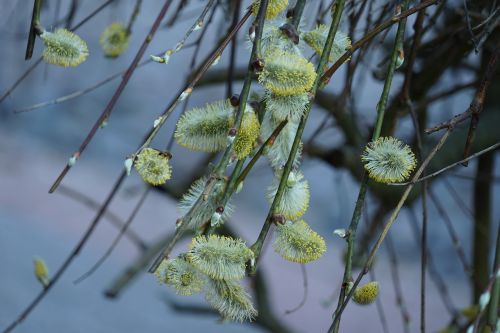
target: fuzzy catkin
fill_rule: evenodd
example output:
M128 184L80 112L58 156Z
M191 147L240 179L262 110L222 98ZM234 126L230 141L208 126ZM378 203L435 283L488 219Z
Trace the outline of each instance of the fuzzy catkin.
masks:
M114 22L107 27L102 33L99 40L100 44L105 56L113 58L120 56L128 47L129 43L129 38L126 27L122 23Z
M379 293L379 283L375 281L373 281L366 284L355 289L354 293L352 298L355 303L362 305L367 305L373 303L376 299Z
M378 182L385 183L400 182L406 180L414 169L416 165L416 159L410 147L394 137L381 137L374 141L367 144L361 158L365 168L371 178Z
M271 146L266 148L265 153L272 167L277 170L284 166L288 160L298 127L298 123L292 122L288 122L283 128ZM272 114L266 111L261 126L261 140L264 141L268 139L281 122L280 120L274 118ZM300 145L294 159L293 166L298 167L302 149L302 142Z
M228 237L216 235L211 235L207 237L203 236L198 236L192 239L187 256L189 262L199 270L213 279L220 280L232 280L241 279L245 274L246 262L254 258L254 254L245 244L241 239L235 239Z
M280 96L289 96L308 92L312 87L316 77L316 73L313 64L306 59L299 55L276 48L273 48L264 55L264 68L258 79L264 87L275 95Z
M197 151L214 152L221 150L227 145L227 138L229 129L234 125L234 108L230 103L228 99L211 103L202 108L194 108L186 112L182 115L177 123L177 127L175 133L175 138L178 144L186 148Z
M233 149L235 153L238 160L240 160L248 156L252 150L260 132L260 124L258 120L257 116L252 108L251 110L245 111L243 116L241 125L239 129L233 145Z
M44 50L42 55L45 62L47 63L64 67L76 67L85 61L89 54L87 45L85 41L77 35L70 31L65 29L57 29L53 32L44 31L40 36L44 43L46 48Z
M163 261L155 272L159 282L164 283L173 287L177 294L185 296L193 295L202 291L205 284L205 280L206 278L189 263L181 257Z
M258 314L253 305L250 296L246 291L242 285L235 281L215 280L209 280L206 288L205 297L208 303L212 305L215 309L219 311L223 318L229 320L237 322L252 321Z
M265 18L268 20L273 18L277 16L278 14L286 9L288 5L289 0L269 0ZM260 0L255 0L252 5L252 14L256 16L258 13L260 5Z
M144 148L137 156L134 165L138 173L145 182L155 186L163 184L171 178L172 172L169 162L170 158L170 154L151 148Z
M276 225L276 238L273 247L275 251L285 259L292 262L305 263L316 260L322 256L326 250L326 246L323 238L313 231L305 221L301 220L296 222L287 221L286 223Z
M318 27L310 31L302 33L301 36L305 43L311 47L315 52L319 56L321 56L327 39L329 30L326 25L319 25ZM349 37L345 34L339 31L335 35L331 51L329 57L329 62L336 62L345 52L351 48L351 42Z
M308 182L306 181L301 173L297 171L292 171L289 176L288 181L284 188L282 196L275 209L275 213L283 215L285 219L294 221L301 217L308 208L310 195ZM281 171L276 173L275 177L271 185L267 191L267 198L270 204L272 203L277 192L281 178L282 173Z
M188 229L196 230L204 224L209 222L217 207L217 203L224 191L226 184L224 180L217 180L213 187L212 191L207 200L203 200L199 203L191 216L191 220L189 222ZM178 205L178 209L183 216L187 214L195 204L203 193L208 180L208 177L203 177L193 182L193 183L188 191L182 197ZM221 216L219 223L223 223L230 215L233 209L231 205L227 203Z

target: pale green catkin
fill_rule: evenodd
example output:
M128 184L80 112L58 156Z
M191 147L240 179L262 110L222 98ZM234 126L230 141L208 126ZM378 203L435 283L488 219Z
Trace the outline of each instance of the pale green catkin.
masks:
M300 263L307 263L316 260L322 256L326 250L326 246L323 238L313 231L305 221L301 220L296 222L287 221L286 223L276 225L276 238L273 247L278 254L288 261Z
M228 237L216 235L207 236L198 236L192 239L187 256L189 262L199 270L213 279L220 280L232 280L241 279L245 274L246 262L254 258L254 254L245 244L241 239L235 239Z

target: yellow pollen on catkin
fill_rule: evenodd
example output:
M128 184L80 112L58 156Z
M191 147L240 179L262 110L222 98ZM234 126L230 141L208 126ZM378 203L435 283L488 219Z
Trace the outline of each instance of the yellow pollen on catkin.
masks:
M171 157L170 154L151 148L144 148L137 156L134 165L138 173L144 181L152 185L161 185L171 178L172 171L169 162Z
M316 73L313 64L301 56L293 53L274 48L267 53L264 58L264 68L262 72L259 76L259 82L267 89L277 96L289 96L308 92L312 87L316 77Z
M44 61L50 64L66 67L76 67L86 60L89 54L86 42L77 35L72 32L65 29L58 29L53 32L44 31L40 36L46 47L42 54Z
M379 283L375 281L372 281L360 287L356 288L356 289L353 294L352 298L355 303L362 305L367 305L373 303L376 299L379 293Z
M304 32L301 36L305 43L309 45L315 52L319 56L321 56L328 36L329 28L325 25L319 25L317 28L310 31ZM332 62L336 62L345 52L351 48L351 41L349 37L345 34L339 31L335 35L331 51L330 50L329 61Z
M266 14L266 19L268 20L273 18L277 16L278 14L286 9L288 5L289 0L269 0L267 9ZM252 5L252 14L256 16L258 13L260 5L260 0L255 0Z
M102 33L99 40L100 44L105 56L114 58L120 56L128 47L129 42L129 38L126 27L122 23L114 22L107 27Z
M238 159L239 160L243 159L251 152L258 137L260 133L260 124L258 120L257 115L251 110L244 113L241 125L239 129L233 145L233 149Z
M325 242L323 238L310 228L308 224L305 221L301 220L296 222L287 221L284 225L278 224L276 227L276 238L273 247L275 251L285 259L292 262L301 263L307 263L316 260L322 256L326 250Z
M377 182L386 183L400 182L405 180L410 176L416 165L416 159L410 147L394 137L380 137L366 146L361 158L368 175Z

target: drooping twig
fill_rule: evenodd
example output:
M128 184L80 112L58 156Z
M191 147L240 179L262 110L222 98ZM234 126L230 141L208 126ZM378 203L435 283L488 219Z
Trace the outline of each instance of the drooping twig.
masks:
M405 333L409 333L410 322L411 318L404 299L403 293L403 289L401 285L401 281L399 273L399 265L398 261L397 254L391 235L388 232L386 243L386 247L388 251L390 263L391 263L391 275L393 282L394 289L396 296L396 303L399 307L402 319L403 329Z
M486 87L483 91L483 95L477 96L477 99L474 99L470 106L471 118L466 141L463 155L466 159L468 156L474 139L475 133L479 120L479 116L482 110L486 93ZM485 77L482 81L484 85L485 80L491 80L496 69L498 58L500 55L500 42L499 42L488 64L486 74L490 77ZM461 163L465 166L469 165L467 161ZM491 73L488 72L491 71Z
M270 208L268 214L257 239L251 248L255 255L255 263L258 262L264 242L266 238L272 222L275 210L282 197L289 174L292 168L293 163L300 144L303 131L310 111L312 106L312 100L316 94L321 82L319 73L323 73L326 66L337 30L339 25L345 2L345 0L339 0L336 5L335 11L333 15L328 34L316 71L318 74L311 89L310 94L312 96L311 100L307 105L301 118L298 127L290 152L288 159L283 170L277 191ZM256 270L256 265L254 265L252 269Z
M285 314L287 315L295 312L302 308L305 304L307 299L308 291L308 286L307 273L306 268L304 264L300 264L303 281L303 286L304 290L302 299L301 300L298 305L291 309L287 310L285 310Z
M80 252L93 232L99 221L101 216L103 215L119 187L122 181L125 177L125 173L122 173L121 177L117 181L113 187L110 194L99 210L96 216L69 255L55 273L47 285L21 313L18 317L3 330L3 333L7 333L10 332L26 318L47 294L57 282L72 262Z
M461 244L457 233L450 218L446 212L437 195L433 191L432 189L429 189L429 193L430 197L443 221L452 240L452 243L456 251L460 261L467 276L470 279L472 272L468 263L465 252Z
M82 193L68 187L62 184L59 192L64 195L85 205L94 210L98 210L100 208L101 204L97 202L90 197ZM132 229L127 229L125 234L129 239L134 244L143 252L147 247L147 243ZM104 216L118 229L122 229L125 223L115 214L109 211L105 211Z
M491 151L492 151L500 147L500 142L498 142L470 156L459 161L453 163L437 171L427 175L427 176L419 178L414 181L399 183L391 183L387 185L400 186L405 186L409 184L413 184L430 179L437 176L442 173L458 165L471 160Z

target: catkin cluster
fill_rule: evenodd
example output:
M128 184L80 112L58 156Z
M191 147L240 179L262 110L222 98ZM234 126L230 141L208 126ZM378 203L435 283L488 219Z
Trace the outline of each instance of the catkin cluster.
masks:
M289 4L287 0L269 0L262 33L261 48L262 67L256 70L256 76L259 86L253 93L253 102L260 104L257 109L253 103L233 98L211 102L202 107L195 107L184 113L178 120L174 136L178 145L191 150L213 153L224 151L231 153L231 160L243 161L254 154L262 143L266 141L283 121L288 121L279 134L264 150L275 176L265 195L270 203L274 201L283 173L283 167L288 160L301 118L311 105L310 94L317 77L315 62L322 53L328 32L325 26L320 26L310 31L303 31L302 27L294 28L284 14ZM224 318L235 321L252 320L257 314L248 294L239 282L244 277L247 267L254 264L254 252L241 240L213 234L213 228L226 220L233 208L228 204L218 206L227 189L227 179L210 176L196 180L177 205L183 217L177 221L184 227L195 231L196 236L192 240L187 252L177 258L164 261L157 271L160 281L170 285L180 294L189 295L203 291L206 299ZM306 263L320 258L326 250L325 241L302 218L309 205L310 195L309 185L299 168L301 151L300 146L280 200L273 213L282 217L276 227L274 250L286 260L299 263ZM340 31L336 37L328 59L333 62L340 58L350 47L350 39ZM260 1L255 0L250 9L255 16L259 12ZM248 44L252 46L254 37L250 35Z

